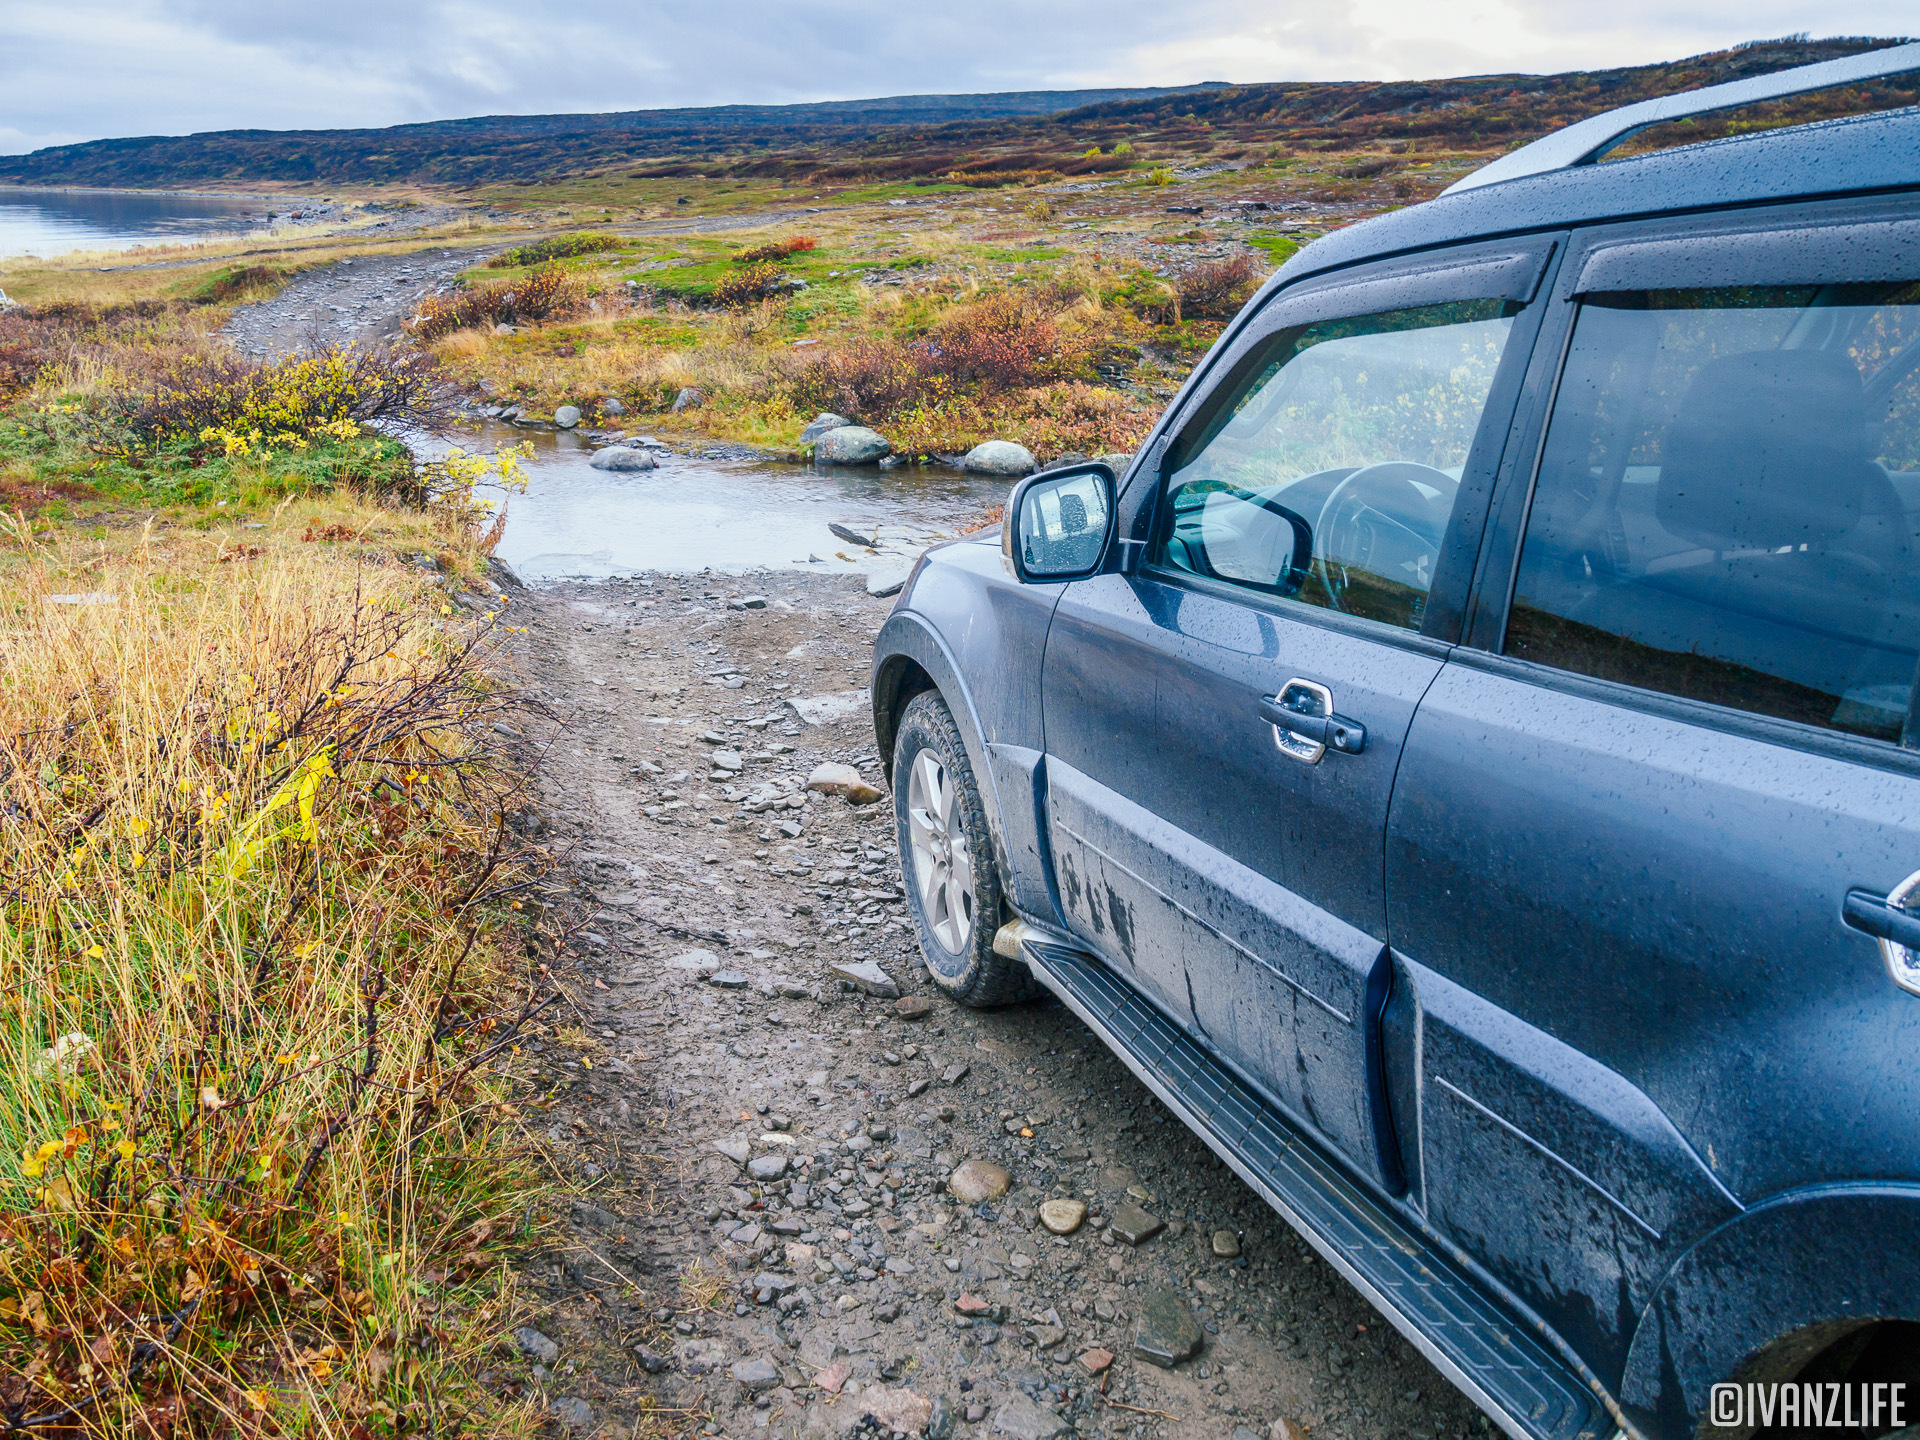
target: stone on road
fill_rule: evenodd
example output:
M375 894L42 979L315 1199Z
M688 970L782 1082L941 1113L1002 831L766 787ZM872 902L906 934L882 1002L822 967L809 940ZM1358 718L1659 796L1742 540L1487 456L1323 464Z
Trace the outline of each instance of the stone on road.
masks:
M1134 1346L1135 1357L1164 1368L1170 1368L1190 1358L1201 1349L1204 1334L1184 1294L1173 1290L1161 1290L1150 1296L1141 1310Z
M1016 1440L1050 1440L1070 1429L1068 1423L1052 1410L1042 1407L1023 1392L1014 1389L993 1408L993 1431Z
M875 997L889 999L899 997L898 984L875 962L868 960L853 962L835 962L829 968L836 977L848 982L861 992Z
M917 1437L926 1430L932 1411L932 1401L906 1388L890 1389L884 1386L874 1386L861 1392L856 1401L861 1415L872 1415L880 1432L895 1432Z
M1164 1227L1163 1222L1129 1200L1118 1207L1109 1222L1111 1230L1119 1239L1132 1246L1138 1246L1160 1232Z
M780 1384L782 1377L779 1368L770 1360L764 1357L752 1357L735 1362L730 1369L730 1374L735 1381L751 1392L770 1389Z
M971 1158L955 1169L949 1178L949 1190L964 1204L972 1206L1002 1197L1008 1192L1012 1179L1005 1169L990 1162Z
M523 1352L542 1364L550 1366L556 1363L560 1354L560 1348L556 1342L539 1330L523 1326L513 1332L515 1341Z
M1054 1234L1063 1236L1070 1235L1079 1228L1087 1213L1087 1205L1080 1200L1055 1198L1044 1202L1039 1209L1040 1218L1045 1227Z
M551 1402L550 1411L563 1430L569 1433L587 1434L593 1430L595 1419L592 1408L580 1397L562 1397Z
M809 774L806 788L817 792L841 796L856 805L867 805L881 799L883 792L865 780L853 766L827 761L815 767Z

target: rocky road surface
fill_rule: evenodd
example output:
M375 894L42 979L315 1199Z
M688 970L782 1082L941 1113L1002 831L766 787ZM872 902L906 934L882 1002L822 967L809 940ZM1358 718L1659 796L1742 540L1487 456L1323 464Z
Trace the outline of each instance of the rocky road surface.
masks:
M921 970L901 891L890 796L864 807L802 788L817 763L847 762L884 790L861 686L885 609L856 580L787 574L656 576L514 593L523 680L562 718L543 758L544 807L528 824L568 859L557 907L581 918L575 1012L523 1053L519 1108L569 1187L549 1248L526 1267L526 1326L495 1357L484 1383L535 1399L556 1427L582 1434L720 1435L745 1440L821 1440L855 1433L1036 1440L1068 1435L1230 1440L1430 1440L1491 1434L1486 1421L1055 1001L973 1012L944 999ZM865 960L881 967L906 999L862 993L830 967ZM1167 1368L1141 1355L1198 1350Z
M477 262L473 248L433 248L402 255L363 256L339 261L299 274L271 299L237 309L222 332L240 352L262 358L275 358L329 345L386 342L396 339L424 295L450 289L456 275Z

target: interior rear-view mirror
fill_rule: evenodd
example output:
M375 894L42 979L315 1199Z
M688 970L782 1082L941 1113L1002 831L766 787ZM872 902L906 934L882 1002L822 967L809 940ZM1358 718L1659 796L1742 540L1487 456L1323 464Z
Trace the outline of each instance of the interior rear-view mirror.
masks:
M1002 535L1003 552L1021 581L1058 581L1084 577L1101 568L1113 528L1116 481L1112 470L1102 464L1088 464L1036 474L1017 485L1007 503Z

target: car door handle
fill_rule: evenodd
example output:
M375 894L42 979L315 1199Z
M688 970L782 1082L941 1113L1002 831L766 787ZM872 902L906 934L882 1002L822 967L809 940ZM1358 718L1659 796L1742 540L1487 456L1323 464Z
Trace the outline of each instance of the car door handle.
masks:
M1910 949L1920 950L1920 916L1890 904L1887 899L1856 888L1848 892L1844 902L1843 915L1848 925L1878 939L1888 940Z
M1331 691L1316 682L1294 678L1274 696L1262 698L1259 707L1260 717L1274 728L1276 744L1283 754L1307 764L1316 764L1329 748L1348 754L1359 754L1365 750L1367 735L1364 725L1334 713Z
M1859 888L1849 890L1843 901L1843 918L1846 924L1877 939L1891 979L1900 988L1920 995L1920 913L1905 910L1904 903L1920 886L1920 872L1915 873L1884 897Z

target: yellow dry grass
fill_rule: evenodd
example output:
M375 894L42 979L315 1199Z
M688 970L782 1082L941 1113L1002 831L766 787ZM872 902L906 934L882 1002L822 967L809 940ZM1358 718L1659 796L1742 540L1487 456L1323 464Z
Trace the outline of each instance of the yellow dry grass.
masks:
M463 1360L495 1335L507 1295L495 1272L531 1182L494 1140L503 1114L483 1060L540 992L513 897L532 871L503 824L519 780L484 743L508 701L487 676L488 640L505 618L467 620L423 574L368 540L396 523L386 511L289 503L260 530L134 529L89 539L8 523L0 540L0 1312L0 1404L22 1419L59 1414L85 1434L344 1434L363 1419L506 1435L527 1429L527 1415L466 1387Z

